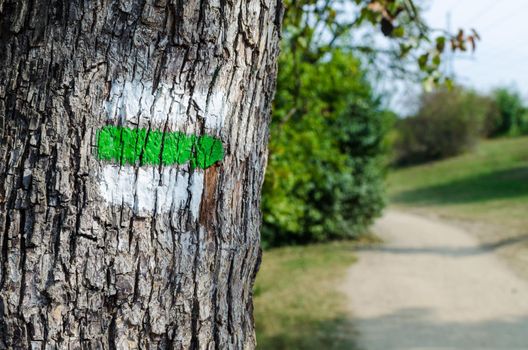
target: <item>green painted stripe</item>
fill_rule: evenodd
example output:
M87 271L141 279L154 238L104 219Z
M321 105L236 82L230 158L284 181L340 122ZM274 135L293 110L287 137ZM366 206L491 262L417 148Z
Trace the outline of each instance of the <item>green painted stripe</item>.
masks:
M97 155L100 160L111 161L121 164L140 165L166 165L183 164L190 162L191 166L205 169L222 160L224 156L224 149L220 139L207 135L203 136L187 135L181 132L166 132L136 128L131 128L115 126L105 126L97 132Z

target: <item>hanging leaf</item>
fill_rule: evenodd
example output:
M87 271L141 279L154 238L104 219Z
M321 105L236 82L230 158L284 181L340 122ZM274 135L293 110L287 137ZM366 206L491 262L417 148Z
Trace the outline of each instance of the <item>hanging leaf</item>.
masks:
M429 53L424 53L426 54L421 55L418 60L419 68L423 71L425 71L427 67L427 63L429 58Z
M441 36L436 38L436 48L441 54L444 51L445 47L446 38L443 36Z
M381 30L384 35L388 37L392 36L394 30L394 26L393 25L390 21L385 18L384 17L381 21L380 26L381 24Z
M405 33L405 29L401 26L394 28L394 29L392 33L392 37L396 38L400 38L404 37Z

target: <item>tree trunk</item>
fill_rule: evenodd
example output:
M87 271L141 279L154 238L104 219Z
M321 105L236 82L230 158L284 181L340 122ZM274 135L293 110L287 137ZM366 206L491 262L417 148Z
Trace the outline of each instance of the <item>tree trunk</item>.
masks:
M171 349L254 348L255 342L252 309L252 287L259 264L260 195L266 163L270 103L273 97L281 16L280 0L0 0L0 349Z

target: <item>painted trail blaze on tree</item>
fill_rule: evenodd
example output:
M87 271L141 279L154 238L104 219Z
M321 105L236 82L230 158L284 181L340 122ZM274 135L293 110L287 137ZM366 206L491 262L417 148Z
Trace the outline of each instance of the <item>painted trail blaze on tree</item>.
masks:
M165 132L140 128L131 128L116 126L106 126L97 132L97 155L100 160L114 161L124 165L179 165L190 163L193 168L207 169L224 158L224 150L220 139L207 135L203 136L187 135L181 132Z

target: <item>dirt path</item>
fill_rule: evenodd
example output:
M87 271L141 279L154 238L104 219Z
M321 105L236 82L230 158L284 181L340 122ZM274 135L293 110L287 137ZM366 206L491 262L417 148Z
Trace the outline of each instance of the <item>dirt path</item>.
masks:
M359 261L349 271L344 288L350 299L350 309L356 328L360 335L360 348L368 350L415 349L499 349L503 350L528 349L528 283L516 276L494 253L494 245L483 246L471 235L448 224L414 215L390 211L375 225L375 232L386 242L379 247L359 251Z

